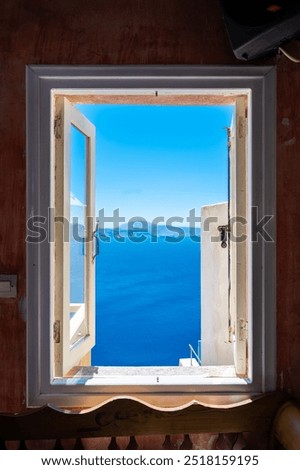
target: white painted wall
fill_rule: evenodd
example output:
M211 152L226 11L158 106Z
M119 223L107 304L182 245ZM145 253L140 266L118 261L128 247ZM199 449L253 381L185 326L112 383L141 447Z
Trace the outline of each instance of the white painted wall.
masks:
M220 235L218 228L219 225L226 225L228 222L228 202L201 207L201 333L202 337L201 350L202 365L228 365L233 364L233 350L232 343L228 343L228 241L227 248L221 248ZM219 241L212 241L212 237L218 240Z

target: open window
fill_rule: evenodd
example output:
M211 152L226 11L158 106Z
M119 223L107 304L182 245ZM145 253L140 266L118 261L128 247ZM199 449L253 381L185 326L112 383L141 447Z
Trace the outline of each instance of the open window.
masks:
M248 131L248 96L237 96L235 100L234 111L232 115L232 124L227 128L228 176L228 201L205 206L201 208L202 244L201 256L202 262L201 282L202 304L201 318L203 335L202 344L202 364L207 365L234 365L235 374L239 377L246 377L249 371L248 367L249 347L248 333L249 311L248 307L249 283L248 273L249 247L247 240L249 239L248 206L249 189L248 184Z
M54 275L55 283L52 287L54 302L54 321L53 325L54 347L54 367L56 376L63 376L74 366L80 363L85 356L89 354L95 343L95 269L93 248L95 211L95 127L65 98L60 97L56 103L54 126L55 150L55 222L54 226L55 246Z
M173 403L183 403L213 393L228 393L238 396L270 390L274 387L275 316L274 233L275 197L274 180L274 73L272 68L171 68L132 69L114 68L82 68L30 67L28 71L28 153L29 157L28 232L28 308L29 314L28 339L28 402L33 405L51 401L64 406L97 404L110 397L126 393L133 397L142 396L150 402L165 403L166 397ZM201 290L202 294L201 341L197 351L191 346L191 357L184 359L176 366L163 367L159 364L149 367L102 367L92 362L90 353L96 342L95 269L101 236L95 205L95 141L98 131L79 108L83 104L98 104L158 106L232 106L232 124L225 130L226 136L228 200L201 207ZM265 216L269 223L265 237L262 221ZM42 237L44 230L43 224L47 225L51 237Z
M230 131L229 140L229 172L230 176L229 189L229 234L229 253L228 257L229 271L229 302L228 306L229 314L229 340L234 341L234 362L237 375L246 377L248 373L248 359L249 355L248 350L249 342L248 335L249 313L248 305L250 290L250 284L248 280L250 271L248 264L250 258L247 243L250 225L245 222L249 220L248 191L249 193L249 153L247 133L248 125L248 102L243 98L238 98L236 102L236 111Z

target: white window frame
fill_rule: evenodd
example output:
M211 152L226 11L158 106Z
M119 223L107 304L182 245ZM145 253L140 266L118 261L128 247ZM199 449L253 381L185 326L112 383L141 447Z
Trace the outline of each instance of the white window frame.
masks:
M95 266L93 252L93 237L94 225L90 222L94 221L95 205L95 127L64 97L60 97L55 104L55 123L54 127L55 157L54 161L55 171L55 186L54 190L55 210L55 217L60 217L66 222L55 224L54 231L55 252L53 261L54 285L52 289L54 291L53 304L54 330L58 340L54 340L54 370L55 376L63 376L84 357L88 354L95 343ZM71 238L70 228L69 224L73 222L70 218L70 175L71 129L73 125L85 138L86 143L85 150L85 170L86 204L83 221L86 241L84 245L84 304L70 304L70 242L66 241L66 236ZM71 348L72 329L82 330L82 334ZM74 310L74 316L70 318L70 309Z
M27 220L34 216L44 217L48 221L48 208L53 206L54 187L53 168L54 145L52 136L54 117L53 97L58 93L87 95L105 94L154 95L159 92L197 95L249 94L248 169L248 208L257 207L259 219L266 215L275 216L276 206L275 175L276 162L275 153L276 84L274 67L238 66L84 66L27 66ZM106 377L95 379L85 377L56 379L53 375L53 325L52 321L53 301L51 279L53 268L53 245L47 239L40 243L27 243L27 406L38 406L49 402L59 406L90 406L98 404L112 397L126 395L152 403L175 405L186 403L193 399L203 401L212 394L228 395L231 401L276 389L276 274L275 243L265 243L259 235L257 240L248 244L248 326L249 350L248 365L250 372L245 379L237 377L220 379L207 378L180 382L177 377L166 376L158 383L154 383L146 377L139 377L139 384L135 385L125 377L121 385ZM275 217L268 224L268 232L275 241ZM251 213L249 209L249 224L252 228Z

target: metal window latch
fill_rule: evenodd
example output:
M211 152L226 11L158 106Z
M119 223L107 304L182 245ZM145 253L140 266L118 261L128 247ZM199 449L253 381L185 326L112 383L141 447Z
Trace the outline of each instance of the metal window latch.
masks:
M229 225L220 225L219 227L218 225L218 230L220 233L220 239L222 249L227 247L227 232L231 231Z
M94 252L92 257L92 261L94 264L95 259L100 253L100 240L98 232L99 228L97 222L96 228L93 233L93 237L95 244Z

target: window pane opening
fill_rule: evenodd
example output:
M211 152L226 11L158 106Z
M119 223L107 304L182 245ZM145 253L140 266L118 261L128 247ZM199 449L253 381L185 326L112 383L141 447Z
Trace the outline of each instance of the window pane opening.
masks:
M86 177L86 144L86 136L72 124L70 140L71 145L70 152L70 348L74 347L77 341L78 341L87 334L85 313L86 299L85 246L84 241L86 234Z
M221 365L233 364L232 343L228 347L229 352L226 360L221 343L219 352L210 357L215 348L213 334L220 326L214 325L210 332L203 331L202 307L208 319L216 305L223 317L221 342L228 338L228 303L229 287L228 256L229 246L226 228L228 224L230 189L230 168L228 152L228 135L235 107L231 105L204 106L87 104L75 106L96 126L96 167L95 171L97 236L99 255L95 258L96 268L96 343L91 353L91 365L101 367L164 367L218 365L217 355L222 354ZM207 238L214 251L205 255L206 267L201 259L202 249L208 250ZM202 233L204 216L208 221ZM216 267L211 271L209 257ZM79 292L73 279L74 290Z

